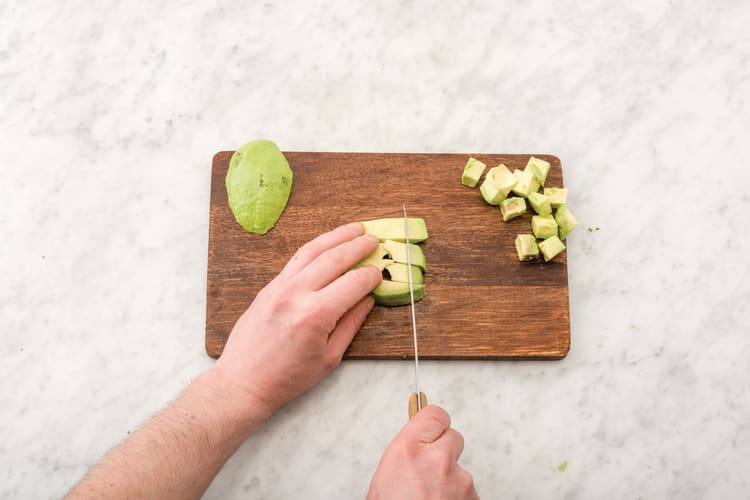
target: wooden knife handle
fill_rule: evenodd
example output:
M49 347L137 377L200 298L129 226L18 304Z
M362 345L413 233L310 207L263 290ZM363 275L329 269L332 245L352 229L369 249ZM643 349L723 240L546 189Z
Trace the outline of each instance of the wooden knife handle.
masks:
M415 392L410 395L408 406L409 419L413 418L418 412L417 394ZM421 406L423 408L427 406L427 399L425 393L420 391Z

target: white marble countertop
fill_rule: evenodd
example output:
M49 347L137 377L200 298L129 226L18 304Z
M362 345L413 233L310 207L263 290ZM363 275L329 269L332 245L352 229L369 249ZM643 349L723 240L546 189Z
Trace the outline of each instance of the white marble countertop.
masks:
M560 156L580 228L568 239L572 345L568 358L558 362L423 362L422 379L431 399L447 409L467 442L462 464L473 473L482 498L741 498L750 491L750 291L748 266L750 201L747 149L750 126L750 5L746 2L496 2L360 2L338 1L279 6L248 2L143 2L0 2L0 499L58 498L103 454L167 402L212 362L203 351L210 160L213 153L258 137L273 138L285 150L550 153ZM384 446L403 424L412 375L410 362L348 362L312 391L283 409L240 449L209 489L205 498L362 499Z

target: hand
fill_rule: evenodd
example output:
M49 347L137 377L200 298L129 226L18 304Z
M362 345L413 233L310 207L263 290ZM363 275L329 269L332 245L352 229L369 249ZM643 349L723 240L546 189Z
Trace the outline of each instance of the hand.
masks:
M427 406L410 420L388 446L373 477L367 499L372 500L396 500L403 499L414 500L427 499L474 500L480 499L474 487L472 475L460 467L457 462L463 450L464 442L462 435L450 427L450 416L442 409L436 406Z
M278 276L262 289L234 326L223 353L215 366L222 378L241 388L251 402L262 404L269 413L306 391L340 363L342 356L373 306L373 298L367 295L382 281L382 275L377 268L370 266L348 271L352 266L375 250L378 242L374 236L362 236L364 229L360 223L352 223L324 234L301 247Z

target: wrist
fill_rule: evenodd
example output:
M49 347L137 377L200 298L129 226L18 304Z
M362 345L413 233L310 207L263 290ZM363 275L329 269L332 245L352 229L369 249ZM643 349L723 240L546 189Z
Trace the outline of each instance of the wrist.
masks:
M195 381L214 394L234 412L238 418L249 423L261 423L269 418L276 409L262 394L262 390L251 383L239 384L236 379L221 362L217 362Z

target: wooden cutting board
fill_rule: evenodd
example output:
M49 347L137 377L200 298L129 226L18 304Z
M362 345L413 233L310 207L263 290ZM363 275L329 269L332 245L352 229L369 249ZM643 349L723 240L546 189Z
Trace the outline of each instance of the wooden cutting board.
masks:
M285 152L294 173L293 187L288 206L274 228L264 236L246 233L235 221L226 201L225 177L232 151L223 151L214 155L212 171L207 288L206 349L209 355L219 357L233 325L260 289L279 272L299 247L316 236L339 225L353 221L402 216L401 203L405 203L410 216L425 218L430 238L422 244L428 267L425 278L428 295L415 305L421 359L560 359L569 352L570 332L566 251L550 263L520 263L513 244L517 233L530 233L530 213L507 223L502 221L498 208L485 204L478 189L460 185L462 169L470 154L418 154ZM351 359L388 359L413 357L413 346L409 307L375 307L344 357ZM524 168L530 155L471 154L491 167L503 163L512 170ZM546 186L562 187L562 169L558 157L534 154L553 165Z

